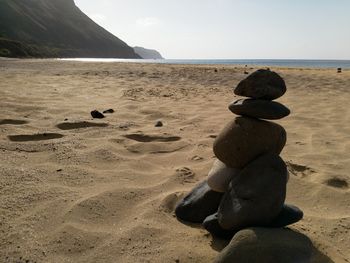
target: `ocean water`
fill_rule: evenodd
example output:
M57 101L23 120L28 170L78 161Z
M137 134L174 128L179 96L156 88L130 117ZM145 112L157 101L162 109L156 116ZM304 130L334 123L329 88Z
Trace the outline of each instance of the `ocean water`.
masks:
M238 65L273 67L305 68L337 68L350 69L350 60L299 60L259 59L253 60L255 59L161 59L157 60L141 59L116 59L82 58L74 58L70 59L62 59L60 60L70 61L93 62L121 62L144 63L174 64L209 65Z

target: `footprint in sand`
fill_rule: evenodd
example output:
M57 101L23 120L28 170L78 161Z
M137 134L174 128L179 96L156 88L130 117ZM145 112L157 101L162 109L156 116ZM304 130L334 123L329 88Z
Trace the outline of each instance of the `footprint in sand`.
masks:
M26 124L29 122L24 120L8 119L3 119L1 120L0 121L0 125L21 125Z
M181 141L182 138L177 136L161 135L146 135L141 133L139 134L130 134L124 135L124 137L133 141L135 141L130 145L125 146L128 151L134 153L144 153L153 154L170 153L181 150L188 146L188 143Z
M10 141L19 142L38 141L49 140L56 139L64 137L64 135L57 133L42 133L42 134L24 135L9 135L8 138Z
M303 178L304 177L308 176L316 172L313 169L307 166L296 164L295 164L291 162L286 162L288 169L288 170L291 174L295 176L299 176Z
M69 130L85 128L94 127L107 127L108 125L107 123L103 123L85 122L74 122L68 123L70 122L63 122L65 123L61 123L57 125L56 126L56 127L62 130Z
M184 197L184 193L179 192L175 192L168 195L162 200L160 206L160 210L165 212L168 213L173 213L175 210L176 204Z
M160 136L154 135L136 134L126 134L128 135L124 135L124 137L140 142L155 142L153 141L160 142L172 142L181 140L181 137L175 136Z

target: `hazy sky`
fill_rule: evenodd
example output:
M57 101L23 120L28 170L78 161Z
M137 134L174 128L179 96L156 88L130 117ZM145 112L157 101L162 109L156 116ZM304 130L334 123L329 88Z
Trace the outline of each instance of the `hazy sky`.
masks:
M166 58L222 58L241 59L269 58L342 59L350 59L350 0L344 0L97 0L75 0L76 5L92 19L131 46L136 45L156 49Z

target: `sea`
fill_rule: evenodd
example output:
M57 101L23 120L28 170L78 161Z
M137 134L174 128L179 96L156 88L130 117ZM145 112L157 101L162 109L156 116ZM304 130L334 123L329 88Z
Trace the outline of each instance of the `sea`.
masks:
M59 59L69 61L92 62L103 62L107 63L114 62L121 62L144 63L171 64L178 64L201 65L232 65L252 67L254 66L269 67L276 67L299 68L335 68L350 69L350 60L322 60L284 59L154 59L129 59L87 58L71 58L69 59Z

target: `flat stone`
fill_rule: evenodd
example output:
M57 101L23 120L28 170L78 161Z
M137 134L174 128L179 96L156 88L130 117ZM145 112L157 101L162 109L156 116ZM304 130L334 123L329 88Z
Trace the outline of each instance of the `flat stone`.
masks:
M293 205L288 204L284 204L282 209L278 216L272 220L269 224L270 227L285 227L285 226L293 224L299 221L303 218L303 211L301 210L297 207Z
M273 100L282 96L286 91L286 86L285 82L282 77L281 77L276 73L272 71L264 69L260 69L249 75L246 79L242 80L235 89L234 92L237 95L259 99Z
M210 188L215 191L220 192L226 192L228 188L228 186L231 180L239 171L239 169L229 167L219 160L217 158L208 174L207 182Z
M262 227L281 228L297 222L302 219L303 213L300 209L292 205L284 204L280 213L266 225L254 225L254 227ZM203 227L214 236L226 239L232 238L237 231L233 230L227 230L221 227L218 221L218 213L208 216L203 222Z
M280 154L286 142L286 132L283 127L275 123L248 117L236 117L233 121L229 122L214 141L213 150L217 158L228 166L234 168L240 169L246 166L250 162L259 156L266 153L271 153Z
M231 103L229 106L229 110L235 114L245 116L256 118L266 119L273 120L282 119L290 114L290 110L283 105L277 102L267 100L253 99L241 99Z
M286 197L287 169L286 165L282 159L276 154L265 154L250 163L236 176L232 180L229 185L229 189L224 195L220 203L218 211L218 220L221 227L228 230L239 230L246 227L255 226L268 225L281 211Z
M205 218L210 215L216 212L218 208L220 202L223 195L223 193L216 192L210 189L207 183L207 181L203 181L193 188L191 192L185 196L183 200L178 203L175 209L175 213L178 219L189 222L196 223L202 223Z
M317 262L311 260L314 248L310 239L302 234L289 229L283 229L277 228L273 229L267 228L250 228L237 232L231 241L219 254L215 259L214 263L265 263L298 263Z

